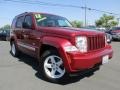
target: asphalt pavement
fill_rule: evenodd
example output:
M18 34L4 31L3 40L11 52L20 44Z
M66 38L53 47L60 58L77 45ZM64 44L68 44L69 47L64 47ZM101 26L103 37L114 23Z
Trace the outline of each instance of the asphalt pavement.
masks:
M5 41L0 41L0 90L120 90L120 42L112 42L111 46L112 45L113 46L114 54L113 58L108 62L110 63L105 64L102 66L101 66L100 70L99 70L95 72L90 75L80 76L75 77L71 77L69 80L59 84L52 83L48 82L41 78L37 71L38 69L38 64L35 60L35 59L23 54L18 58L14 58L10 53L10 47L9 42Z

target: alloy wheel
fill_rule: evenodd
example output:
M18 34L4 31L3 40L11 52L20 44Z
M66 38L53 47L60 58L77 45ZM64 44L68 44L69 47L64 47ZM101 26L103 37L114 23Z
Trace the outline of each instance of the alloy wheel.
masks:
M50 55L52 56L48 56L45 60L44 65L44 69L47 76L51 78L60 78L65 74L65 70L62 59L59 57L55 55Z

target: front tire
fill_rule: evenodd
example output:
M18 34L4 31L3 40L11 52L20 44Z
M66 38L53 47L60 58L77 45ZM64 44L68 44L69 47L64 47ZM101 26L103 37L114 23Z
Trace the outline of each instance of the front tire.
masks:
M62 58L61 58L57 52L58 51L52 50L47 50L49 51L45 51L42 56L41 58L40 65L40 69L42 70L40 70L45 80L46 79L48 81L56 83L56 82L60 82L61 80L65 79L66 75L67 75L66 72L63 62Z

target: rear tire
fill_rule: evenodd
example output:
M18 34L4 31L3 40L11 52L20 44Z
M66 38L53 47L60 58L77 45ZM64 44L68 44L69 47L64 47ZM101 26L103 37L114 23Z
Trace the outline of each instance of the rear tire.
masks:
M12 56L16 57L19 56L20 53L16 46L15 42L13 41L11 44L11 52Z
M60 57L56 50L47 50L49 51L45 51L41 57L40 64L40 71L44 79L51 82L56 83L58 83L64 79L65 79L65 77L69 74L67 74L65 69L64 66L62 58Z

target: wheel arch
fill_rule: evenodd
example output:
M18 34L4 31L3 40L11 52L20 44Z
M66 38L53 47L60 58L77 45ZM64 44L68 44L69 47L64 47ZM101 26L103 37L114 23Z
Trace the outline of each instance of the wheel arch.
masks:
M39 55L40 57L44 52L44 51L53 49L56 50L62 59L64 64L67 71L69 72L71 68L70 65L70 61L68 59L67 54L64 49L64 46L71 45L70 41L66 39L57 37L44 37L42 40L42 45L41 43Z
M40 58L42 54L47 50L53 50L57 51L57 48L53 46L47 44L43 44L41 45L40 54Z

